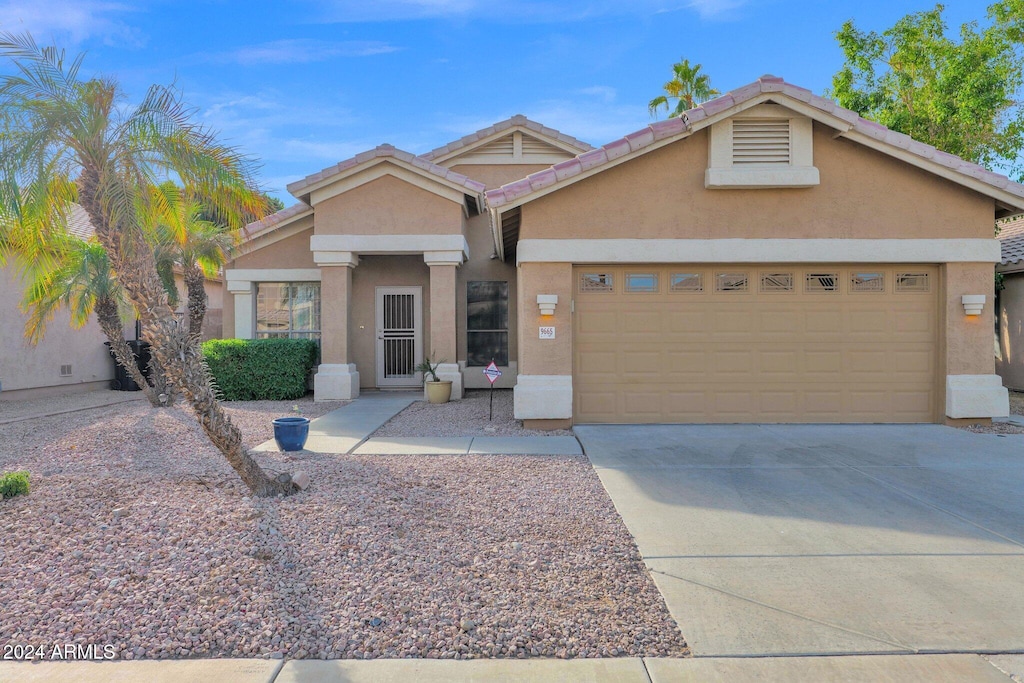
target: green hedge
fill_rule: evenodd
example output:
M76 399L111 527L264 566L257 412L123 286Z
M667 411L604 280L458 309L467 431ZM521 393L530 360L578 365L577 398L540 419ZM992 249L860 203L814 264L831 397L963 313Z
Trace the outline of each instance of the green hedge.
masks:
M286 400L300 398L306 394L308 377L318 357L319 349L316 342L306 339L262 339L256 340L223 339L206 341L202 346L203 357L224 400Z
M18 495L28 495L30 488L28 471L15 471L2 474L4 475L0 476L0 499L5 498L12 498Z

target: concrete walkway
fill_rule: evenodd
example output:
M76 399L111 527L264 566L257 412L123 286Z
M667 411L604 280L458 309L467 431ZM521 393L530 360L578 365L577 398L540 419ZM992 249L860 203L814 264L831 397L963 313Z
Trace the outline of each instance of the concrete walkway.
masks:
M575 428L591 461L632 535L687 642L697 657L957 652L962 653L1024 653L1024 462L1020 440L932 425L652 425L635 427L586 425Z
M372 433L413 402L422 398L422 394L418 392L382 392L362 393L359 398L344 406L311 421L309 435L305 449L317 453L348 454L369 437ZM256 447L255 451L278 451L276 443L271 439Z
M398 660L301 660L284 662L269 660L180 660L128 662L0 662L0 683L136 683L205 683L224 680L234 683L387 683L445 683L449 681L540 683L563 681L606 683L732 682L749 680L838 682L855 681L904 681L1009 683L1024 674L1024 655L901 655L792 658L671 659L633 658L566 660L533 659L525 660L496 659L467 661L406 659Z
M312 420L305 450L318 453L370 455L445 455L474 454L539 455L581 455L583 450L574 436L535 437L369 437L376 430L415 401L423 399L421 392L368 392L344 406ZM276 443L271 439L256 447L255 451L278 451Z

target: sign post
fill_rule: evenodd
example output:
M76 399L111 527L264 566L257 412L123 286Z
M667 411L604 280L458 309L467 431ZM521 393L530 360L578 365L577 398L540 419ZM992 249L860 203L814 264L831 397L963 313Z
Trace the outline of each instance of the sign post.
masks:
M484 368L483 372L490 383L489 408L489 421L493 420L493 386L495 382L502 374L492 359L489 365Z

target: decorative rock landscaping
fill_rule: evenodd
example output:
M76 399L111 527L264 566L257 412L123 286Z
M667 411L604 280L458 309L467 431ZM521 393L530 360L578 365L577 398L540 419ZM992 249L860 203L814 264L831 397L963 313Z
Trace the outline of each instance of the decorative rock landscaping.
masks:
M284 499L251 499L222 457L208 445L185 408L157 409L135 403L13 423L0 428L0 470L28 469L32 475L32 493L0 502L0 527L4 540L0 569L5 604L0 623L0 642L50 647L55 643L113 644L119 658L243 657L330 658L422 657L426 658L680 656L688 652L628 533L585 458L520 456L348 456L260 453L261 463L273 472L303 470L311 478L307 490ZM270 419L288 413L294 402L233 405L231 411L251 446L271 437ZM301 413L311 417L333 407L304 401Z

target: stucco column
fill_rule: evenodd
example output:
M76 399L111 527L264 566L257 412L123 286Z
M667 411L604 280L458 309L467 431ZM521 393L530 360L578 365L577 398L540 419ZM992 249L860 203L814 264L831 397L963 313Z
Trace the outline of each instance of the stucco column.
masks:
M234 319L234 338L243 339L252 339L254 335L254 310L253 285L252 281L236 280L227 280L227 290L233 297Z
M522 420L531 428L561 428L571 425L573 399L572 378L572 320L573 274L571 263L523 263L518 270L519 370L514 392L514 417ZM557 297L553 315L541 315L537 297ZM545 328L545 336L541 337L541 327Z
M430 337L426 353L432 361L445 360L436 370L439 380L452 382L452 399L457 400L463 397L463 386L462 375L457 361L456 270L462 261L460 253L457 258L447 252L433 253L424 253L424 260L429 265L430 277L429 318L430 322Z
M993 263L946 263L944 267L944 299L945 335L946 399L945 414L947 418L960 419L1000 417L1009 415L1008 393L996 371L993 347L994 313L995 315ZM966 316L962 299L963 295L985 295L985 303L981 315Z
M359 375L356 364L350 362L350 315L352 292L352 272L358 260L354 258L347 261L321 265L321 361L314 379L314 400L344 400L356 398L359 394Z

